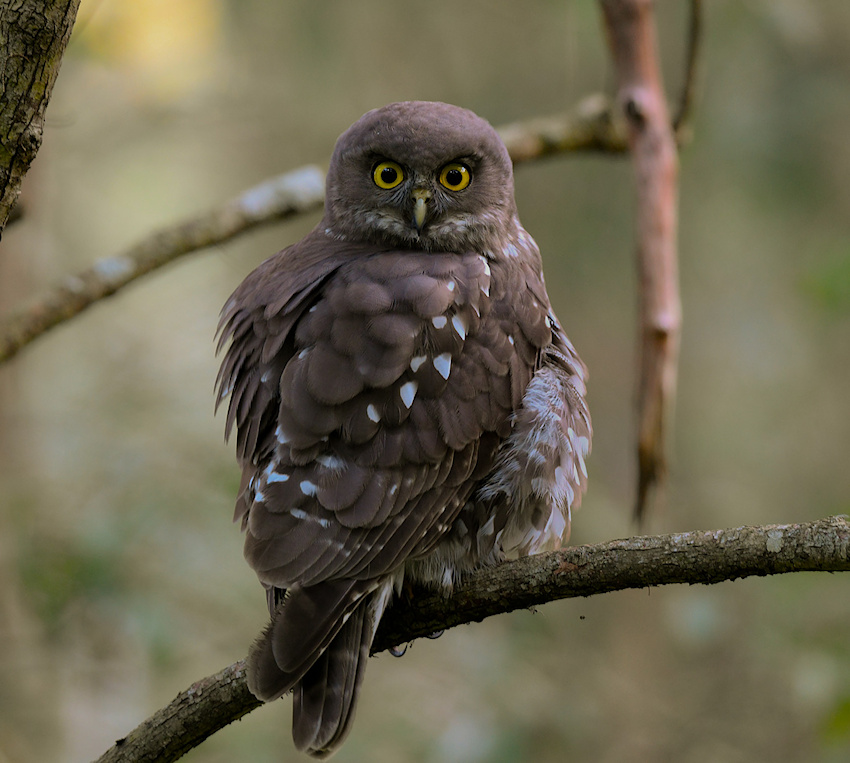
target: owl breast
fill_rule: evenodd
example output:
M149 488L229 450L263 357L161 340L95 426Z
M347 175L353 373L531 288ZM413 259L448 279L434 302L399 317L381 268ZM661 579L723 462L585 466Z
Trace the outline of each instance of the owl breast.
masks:
M515 364L507 373L516 382L527 379L527 383L514 387L508 434L501 438L489 469L476 486L449 531L427 557L407 562L407 575L421 582L450 588L461 574L482 565L494 564L511 557L526 555L558 547L569 538L571 509L579 504L588 478L585 461L590 445L590 419L584 400L586 370L550 308L538 270L525 264L540 261L534 240L519 227L520 234L503 248L506 255L493 263L493 324L515 352ZM525 376L518 367L522 364L532 372Z

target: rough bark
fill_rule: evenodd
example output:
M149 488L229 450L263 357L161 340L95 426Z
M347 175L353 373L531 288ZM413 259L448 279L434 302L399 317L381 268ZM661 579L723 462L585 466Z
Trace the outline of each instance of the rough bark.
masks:
M514 561L470 575L448 598L438 593L419 591L399 601L384 615L373 646L373 654L459 624L482 621L486 617L565 598L585 597L613 591L678 583L709 584L746 577L805 571L850 571L850 524L847 517L831 517L811 523L752 527L629 538L592 546L574 547ZM96 763L176 760L218 730L262 704L246 689L244 659L192 685L108 750Z
M0 236L19 195L21 184L41 144L45 112L76 17L79 0L0 0Z

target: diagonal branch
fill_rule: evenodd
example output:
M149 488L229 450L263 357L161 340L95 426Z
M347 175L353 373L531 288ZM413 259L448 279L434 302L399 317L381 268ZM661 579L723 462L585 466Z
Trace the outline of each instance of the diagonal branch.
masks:
M202 214L152 234L119 255L102 259L78 274L66 276L63 282L51 288L31 305L5 319L0 325L0 363L11 358L24 347L54 327L76 316L95 303L113 294L142 276L164 266L184 255L225 241L263 224L284 219L321 206L324 195L324 174L318 166L306 166L292 172L273 178Z
M10 359L27 345L54 327L72 318L141 277L185 255L226 241L260 226L320 208L323 202L324 180L322 169L308 166L271 179L200 215L152 234L119 255L102 259L79 274L68 276L28 306L0 322L0 363ZM574 113L506 125L500 131L515 162L528 161L559 153L597 151L623 154L627 147L624 129L612 121L609 103L602 96L593 96L580 103Z
M775 525L638 537L590 546L575 547L509 562L471 575L448 598L438 593L419 591L412 599L399 601L384 615L373 646L373 653L464 623L477 622L492 615L540 605L549 601L673 583L710 584L751 576L762 576L801 571L850 571L850 523L846 517L832 517L805 524ZM261 705L246 687L243 661L238 662L192 685L108 750L96 763L150 761L173 762L221 728Z

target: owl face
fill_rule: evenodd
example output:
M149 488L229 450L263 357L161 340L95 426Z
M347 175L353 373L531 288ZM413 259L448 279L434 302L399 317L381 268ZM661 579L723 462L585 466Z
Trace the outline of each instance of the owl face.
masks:
M493 248L503 238L515 212L511 161L502 142L491 125L467 110L445 104L406 101L367 113L342 135L336 144L329 171L324 225L329 234L339 238L428 251L481 251Z

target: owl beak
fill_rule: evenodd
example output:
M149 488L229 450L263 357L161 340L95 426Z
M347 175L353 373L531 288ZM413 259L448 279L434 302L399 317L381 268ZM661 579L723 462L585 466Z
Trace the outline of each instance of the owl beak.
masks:
M420 233L424 225L427 214L427 203L431 197L431 192L426 189L415 189L412 193L414 200L414 204L413 217L415 226L418 233Z

